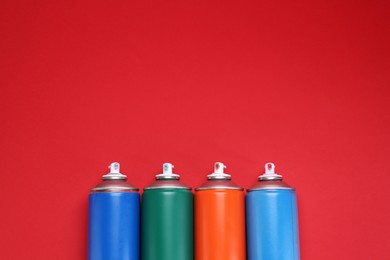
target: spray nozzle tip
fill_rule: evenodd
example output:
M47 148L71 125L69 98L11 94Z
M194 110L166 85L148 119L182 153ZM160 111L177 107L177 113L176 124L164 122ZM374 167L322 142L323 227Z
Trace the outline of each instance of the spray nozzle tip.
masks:
M156 175L156 179L179 179L180 176L178 174L174 174L173 171L174 165L170 163L164 163L163 166L163 173L161 174Z
M265 174L275 174L275 165L272 163L266 163L265 166Z
M169 175L173 173L172 169L175 168L173 167L175 166L170 163L164 163L163 166L163 174Z
M108 168L110 169L110 173L120 173L120 164L118 162L114 162L110 164Z
M126 175L124 175L121 173L120 172L120 164L118 162L114 162L110 164L108 168L110 169L110 172L108 174L104 175L103 174L103 179L126 179Z
M226 169L226 165L224 165L224 164L220 162L216 162L214 165L214 173L223 174L224 172L225 167Z
M275 172L275 164L270 162L265 164L265 173L260 176L259 179L262 180L281 180L282 178L282 176L276 173Z
M220 162L216 162L214 165L214 172L207 177L210 179L229 179L232 177L228 174L224 173L224 170L226 167L227 166Z

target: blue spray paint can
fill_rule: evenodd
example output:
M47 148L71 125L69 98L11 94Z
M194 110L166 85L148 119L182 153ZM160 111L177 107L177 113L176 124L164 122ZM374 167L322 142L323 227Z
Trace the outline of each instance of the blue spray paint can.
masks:
M89 214L88 247L88 260L139 260L139 252L140 204L140 196L138 190L126 182L126 176L120 173L120 164L115 162L110 165L110 173L103 176L103 181L94 188L92 188L89 197Z
M282 176L275 173L275 166L272 162L265 165L265 173L259 177L259 182L248 190L246 201L247 235L247 242L248 260L300 260L297 210L297 204L295 190L286 183L282 181Z

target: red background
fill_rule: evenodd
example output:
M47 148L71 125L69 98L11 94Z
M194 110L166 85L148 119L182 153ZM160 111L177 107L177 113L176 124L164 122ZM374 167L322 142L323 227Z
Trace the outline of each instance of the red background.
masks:
M389 259L388 246L390 235L390 182L390 99L389 86L390 36L389 1L338 1L328 0L272 1L24 1L4 0L0 2L1 166L1 190L0 239L2 259L86 259L87 199L89 189L98 183L111 161L119 161L132 184L141 188L151 183L165 161L172 162L184 182L194 187L199 186L211 171L215 161L223 161L236 184L249 188L263 170L263 164L269 161L276 163L277 169L298 192L302 260L339 259Z

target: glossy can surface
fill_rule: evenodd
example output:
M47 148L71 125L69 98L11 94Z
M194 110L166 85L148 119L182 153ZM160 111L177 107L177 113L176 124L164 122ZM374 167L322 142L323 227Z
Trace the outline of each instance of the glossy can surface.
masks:
M140 197L138 192L98 192L89 195L89 234L88 260L139 260L139 219Z
M137 188L131 186L126 180L126 175L119 173L119 163L114 162L110 166L110 173L103 176L103 181L92 190L89 198L88 253L88 260L139 260L140 228L140 196Z
M279 190L258 190L248 192L246 200L247 202L246 208L247 212L247 234L248 260L299 260L299 249L297 211L296 197L293 189L281 189Z
M193 260L193 195L190 189L170 188L159 188L155 189L145 189L142 198L142 250L142 260Z
M211 189L207 190L197 190L195 193L195 260L246 260L245 235L245 199L243 190L233 189Z
M248 260L300 260L299 245L298 220L296 194L294 189L282 181L282 176L274 172L275 165L269 162L266 166L266 173L259 177L259 181L252 189L248 190L246 198L246 213L247 235L247 246Z
M235 185L231 180L231 175L224 172L225 165L219 161L214 164L214 172L207 176L207 181L200 187L195 190L195 260L246 260L245 233L245 196L242 188Z

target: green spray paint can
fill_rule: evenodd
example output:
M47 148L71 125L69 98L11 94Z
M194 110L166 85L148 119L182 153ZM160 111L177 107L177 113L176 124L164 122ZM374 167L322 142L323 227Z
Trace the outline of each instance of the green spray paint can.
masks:
M163 163L163 173L156 175L156 181L150 186L145 188L142 196L141 247L141 255L142 260L193 260L193 198L192 189L181 182L179 174L172 173L173 165L169 163Z

